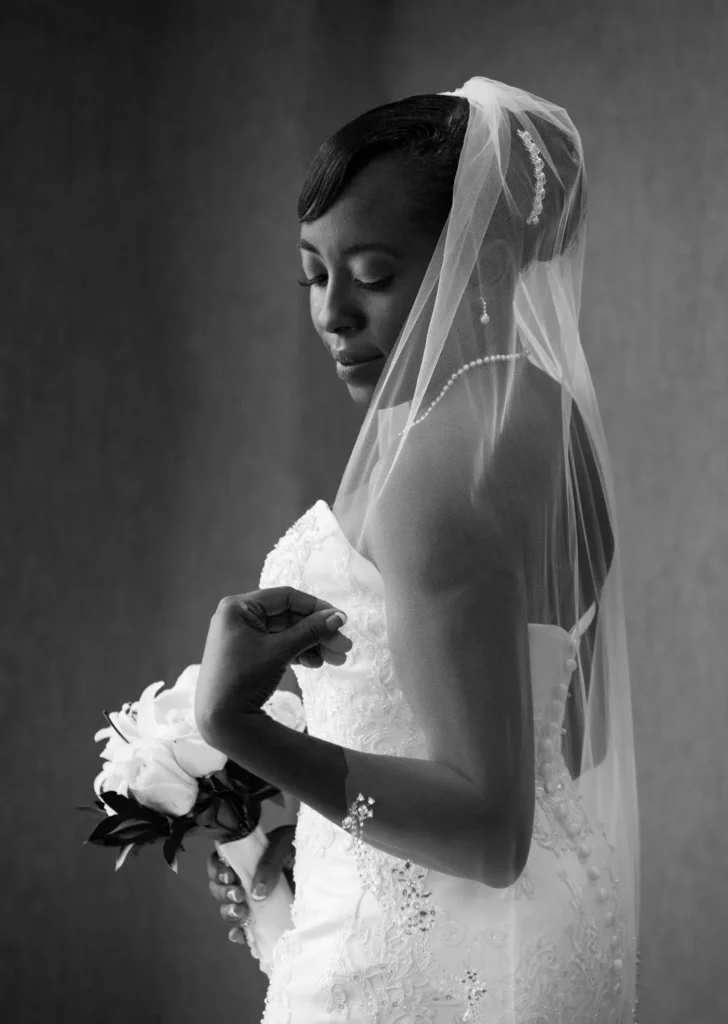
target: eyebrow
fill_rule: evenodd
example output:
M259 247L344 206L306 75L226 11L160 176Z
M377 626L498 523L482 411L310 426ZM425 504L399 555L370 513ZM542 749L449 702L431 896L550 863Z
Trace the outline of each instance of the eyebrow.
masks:
M383 252L395 258L402 259L402 254L394 248L383 243L373 243L361 243L350 246L343 250L343 255L350 256L372 251L378 251ZM320 255L317 249L310 243L302 239L298 244L298 249L305 250Z

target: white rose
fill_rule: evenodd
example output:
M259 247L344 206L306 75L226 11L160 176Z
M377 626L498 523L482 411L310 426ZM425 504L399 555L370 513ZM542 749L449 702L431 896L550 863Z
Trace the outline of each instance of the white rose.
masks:
M177 818L190 812L196 801L199 787L196 779L180 767L168 744L159 741L137 744L130 753L126 765L128 790L142 805Z
M200 664L194 664L189 666L181 673L172 689L178 691L185 691L189 693L191 702L193 702L200 669Z
M306 720L302 702L298 695L288 691L276 690L262 708L266 713L276 721L297 731L304 731L306 727Z
M204 741L199 732L194 718L194 703L195 691L200 665L191 665L181 675L173 687L163 690L164 683L154 683L145 689L138 703L137 723L140 739L147 742L161 741L169 746L180 767L188 774L196 778L204 777L225 767L227 757Z
M222 769L227 762L227 756L223 754L205 742L195 730L193 734L192 730L189 735L176 737L172 742L172 752L179 765L189 774L196 778L202 778Z

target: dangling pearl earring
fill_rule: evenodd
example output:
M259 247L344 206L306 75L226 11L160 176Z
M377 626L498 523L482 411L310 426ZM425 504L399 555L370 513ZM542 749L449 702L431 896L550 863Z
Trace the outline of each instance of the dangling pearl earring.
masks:
M487 304L485 299L480 295L480 302L482 303L483 309L482 315L479 317L481 323L486 324L490 323L490 317L487 312Z

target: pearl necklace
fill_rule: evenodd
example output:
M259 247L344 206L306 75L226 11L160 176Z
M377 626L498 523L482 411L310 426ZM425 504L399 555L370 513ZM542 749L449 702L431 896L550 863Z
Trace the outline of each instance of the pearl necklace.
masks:
M500 361L509 361L518 359L526 355L526 352L521 351L514 353L492 355L476 359L466 364L454 373L450 377L440 393L427 409L424 414L407 427L398 433L395 437L399 437L407 430L421 422L426 418L442 398L451 385L465 372L478 366Z

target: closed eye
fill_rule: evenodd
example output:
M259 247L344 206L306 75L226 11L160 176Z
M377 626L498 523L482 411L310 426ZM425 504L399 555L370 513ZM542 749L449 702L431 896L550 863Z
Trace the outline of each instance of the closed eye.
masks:
M394 275L391 275L378 281L369 283L360 281L355 278L354 282L356 286L366 290L375 291L380 291L386 289L393 280ZM315 286L323 286L326 281L326 275L318 275L317 277L298 279L297 282L300 286L308 288Z

